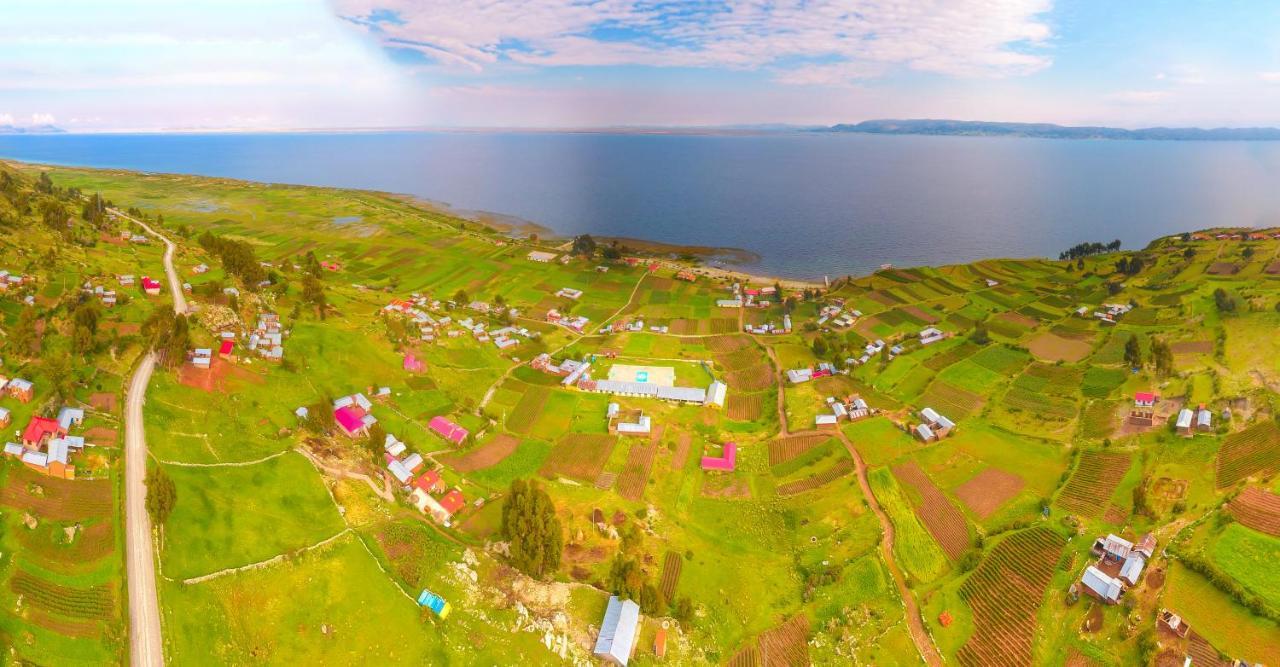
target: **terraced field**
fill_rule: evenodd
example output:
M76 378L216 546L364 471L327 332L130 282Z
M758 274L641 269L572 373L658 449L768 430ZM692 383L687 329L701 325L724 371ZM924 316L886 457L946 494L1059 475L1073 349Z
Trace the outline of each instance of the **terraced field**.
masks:
M957 661L962 665L1019 667L1032 664L1032 644L1037 631L1037 613L1066 540L1048 527L1034 527L1016 533L1004 539L989 552L960 589L960 595L971 608L974 616L974 633L957 653Z
M1219 451L1217 459L1217 488L1226 488L1245 478L1258 474L1273 474L1280 471L1280 427L1273 422L1265 421L1226 437Z
M1076 468L1055 503L1066 510L1083 516L1096 517L1101 515L1108 505L1111 496L1130 467L1131 457L1127 454L1092 451L1083 451L1080 456Z
M916 511L922 522L945 552L953 560L958 559L970 545L970 538L967 523L963 515L928 477L915 461L894 466L893 473L900 481L916 491L913 498Z

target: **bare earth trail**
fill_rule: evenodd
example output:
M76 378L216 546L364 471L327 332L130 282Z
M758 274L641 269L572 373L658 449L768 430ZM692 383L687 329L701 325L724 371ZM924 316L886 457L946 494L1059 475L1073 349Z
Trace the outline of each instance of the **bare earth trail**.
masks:
M161 666L165 664L156 580L155 555L152 525L145 504L145 484L147 452L143 411L147 387L157 361L155 353L150 351L140 362L127 388L125 415L125 436L126 556L128 591L131 666L140 667ZM111 208L112 213L136 224L166 244L163 261L173 300L175 313L185 314L189 308L172 262L176 247L169 239L159 234L150 225Z
M931 667L941 667L944 663L924 625L918 606L912 592L907 586L903 575L894 558L895 531L891 521L879 504L871 489L868 479L866 465L854 445L843 432L838 429L834 432L843 443L854 461L860 488L881 524L884 536L881 546L884 558L904 605L908 628L917 649L927 665Z
M905 579L895 560L894 549L896 536L893 524L872 492L867 475L867 468L859 452L843 431L838 428L833 432L842 442L855 463L859 485L865 498L881 525L884 537L881 544L882 554L903 602L908 629L922 659L930 667L941 667L944 663L923 623L918 606L911 590L906 586ZM777 409L780 427L779 437L817 433L825 434L829 431L811 431L792 433L789 429L785 405L785 386L781 366L771 345L762 343L753 336L753 340L764 347L774 369L778 389Z

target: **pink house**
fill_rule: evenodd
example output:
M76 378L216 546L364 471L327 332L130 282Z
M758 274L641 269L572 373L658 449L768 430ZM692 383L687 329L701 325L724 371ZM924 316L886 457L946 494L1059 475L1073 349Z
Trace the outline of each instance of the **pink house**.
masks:
M149 277L143 276L141 282L141 284L144 292L149 295L158 295L161 290L161 284L157 281Z
M456 445L462 444L468 435L468 431L464 428L441 416L437 416L430 419L428 427L442 437Z
M349 437L356 437L367 432L363 417L362 411L358 408L354 406L345 406L339 408L334 411L334 417L337 423Z
M703 470L731 472L735 470L736 462L736 443L730 442L723 445L722 457L716 457L704 456L701 460L701 466Z
M425 364L412 353L409 353L404 356L403 365L404 370L414 373L419 373L425 371Z

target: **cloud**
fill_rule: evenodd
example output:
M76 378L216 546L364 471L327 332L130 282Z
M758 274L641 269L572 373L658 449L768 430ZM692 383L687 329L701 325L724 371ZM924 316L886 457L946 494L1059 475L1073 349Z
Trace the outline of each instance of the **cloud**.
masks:
M1051 0L867 0L856 4L839 0L799 0L666 3L649 0L515 0L500 3L487 0L334 0L337 13L390 48L412 50L443 67L479 71L503 67L607 66L628 65L746 70L769 69L778 81L802 84L834 84L883 75L893 67L960 77L996 77L1029 74L1052 64L1046 52L1052 33L1043 17L1051 8Z
M33 113L31 116L31 124L36 126L41 125L53 125L57 120L53 114L45 113Z
M1108 100L1122 104L1137 105L1159 104L1169 99L1170 95L1169 91L1155 90L1131 90L1115 92L1107 96Z
M6 113L0 113L0 125L13 125L14 121L14 117L10 114Z
M1266 71L1258 73L1258 78L1262 81L1269 83L1280 83L1280 71Z

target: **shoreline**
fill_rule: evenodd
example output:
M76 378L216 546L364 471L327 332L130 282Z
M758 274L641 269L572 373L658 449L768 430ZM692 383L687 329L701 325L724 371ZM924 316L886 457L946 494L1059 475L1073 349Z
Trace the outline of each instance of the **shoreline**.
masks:
M370 194L432 213L479 225L489 232L506 236L514 240L526 241L529 234L537 234L539 244L562 246L572 242L573 236L563 236L549 227L512 215L480 210L459 209L443 202L405 193L344 187L258 181L248 179L177 172L158 172L116 167L100 167L30 161L0 156L0 163L12 166L51 170L64 169L141 176L167 176L204 179L232 183L310 188ZM654 240L592 235L601 244L613 242L635 253L648 256L676 270L688 269L697 274L713 278L765 284L777 283L787 287L804 288L825 287L821 281L757 274L727 266L720 266L706 262L749 263L761 259L759 254L741 248L683 245ZM682 257L691 257L694 261L682 261Z

